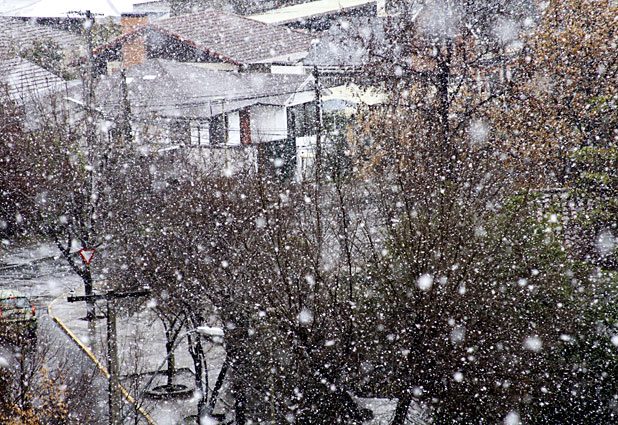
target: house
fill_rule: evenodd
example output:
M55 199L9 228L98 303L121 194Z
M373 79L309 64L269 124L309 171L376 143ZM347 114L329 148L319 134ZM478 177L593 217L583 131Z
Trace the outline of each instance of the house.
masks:
M65 29L41 24L40 20L9 17L0 17L0 83L1 95L18 104L22 111L25 127L31 129L38 128L44 118L50 114L48 105L58 100L66 89L75 83L66 81L63 77L68 76L68 64L75 57L86 52L85 41L78 35ZM39 61L45 68L34 62Z
M324 76L336 77L334 83L347 81L350 77L362 72L363 68L369 64L372 46L381 46L385 37L382 21L382 18L368 17L359 17L343 19L334 24L326 31L321 34L319 39L312 47L303 61L304 66L315 68Z
M37 20L24 19L9 17L0 17L0 57L8 57L17 56L34 47L48 47L51 49L60 49L56 53L64 58L65 65L86 52L86 42L84 38L74 32L46 25L39 24Z
M99 74L109 74L103 81L115 81L115 88L108 88L102 93L120 93L117 70L123 67L127 76L128 97L134 119L140 119L149 124L146 133L143 126L134 127L136 139L149 144L164 143L156 149L167 152L190 151L205 164L251 164L257 168L266 161L276 165L281 158L289 172L300 179L312 165L316 145L317 109L313 80L301 63L314 42L313 36L288 28L275 26L221 11L208 10L192 14L150 22L147 16L140 14L125 14L123 18L124 34L94 51ZM321 93L327 97L321 106L322 111L344 109L356 103L347 92L341 96L336 91ZM156 119L148 117L146 112L153 114ZM118 98L110 103L121 104ZM324 136L323 146L329 142ZM135 106L149 105L146 109Z
M395 64L405 64L400 70L420 78L430 79L437 71L438 63L429 50L409 48L393 35L410 33L414 30L419 37L416 46L421 46L423 34L432 31L430 20L432 10L428 10L424 5L416 5L406 15L342 18L324 32L303 60L303 66L313 68L320 74L320 83L324 86L332 87L356 82L366 87L374 83L366 78L366 67L379 67L383 66L382 77L396 76ZM462 67L460 61L463 56L454 58L450 73L455 78L467 78L473 80L475 88L481 96L485 96L504 84L511 76L510 68L514 64L522 46L515 34L511 40L502 40L503 44L500 49L497 44L491 47L476 48L477 40L472 37L464 40L457 36L458 43L465 44L469 52L477 52L467 58L466 66Z
M8 58L0 59L0 84L5 84L9 97L13 100L19 103L23 103L36 100L37 96L64 88L66 83L63 79L35 64L20 57L12 57Z
M206 11L149 22L147 14L123 14L123 34L110 42L93 50L98 74L119 69L121 64L126 68L150 59L160 58L184 62L200 63L209 66L213 69L252 71L270 71L271 64L297 64L305 57L312 43L312 36L301 32L260 22L231 13L211 9Z
M146 12L153 16L175 16L205 10L210 8L229 11L243 15L262 12L279 6L280 0L233 1L223 0L178 0L174 1L166 0L153 0L133 4L133 12Z
M51 112L50 105L57 104L58 99L62 99L66 89L73 84L64 80L39 66L20 57L13 57L9 58L0 58L0 96L3 102L8 101L14 102L20 109L23 115L22 120L25 128L31 130L39 129L45 120L49 119Z
M376 0L318 0L310 2L298 4L271 10L255 14L249 16L249 18L262 22L275 25L279 25L297 29L304 29L314 32L321 32L327 30L340 19L349 17L370 16L376 16L377 12L377 4Z
M306 137L315 134L315 108L312 76L288 74L221 72L192 64L161 59L151 59L126 69L123 73L101 76L96 87L96 109L109 123L122 121L128 105L135 142L161 152L175 153L184 152L204 167L210 168L222 165L235 170L245 168L255 170L266 167L282 168L289 176L302 174L297 146L306 142ZM81 90L75 90L69 99L76 104L81 104Z
M133 13L145 14L151 18L156 17L170 17L171 7L169 1L165 0L153 0L151 1L145 1L133 4Z
M50 18L64 18L73 12L89 10L97 15L110 16L120 16L120 12L127 6L127 0L90 0L86 1L80 0L40 0L36 1L28 0L12 0L0 2L0 15L7 16L17 16L31 18L35 17Z

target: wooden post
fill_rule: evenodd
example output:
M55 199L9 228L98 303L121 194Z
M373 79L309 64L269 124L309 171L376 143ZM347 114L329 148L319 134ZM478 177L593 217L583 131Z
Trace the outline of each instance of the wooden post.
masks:
M95 300L106 300L107 304L107 365L109 376L108 387L109 425L121 425L123 421L121 417L119 385L119 371L117 355L116 317L115 304L115 300L120 298L135 297L149 295L149 290L141 291L122 293L118 293L110 292L106 294L94 294L82 296L70 296L66 299L69 303L86 301L85 302L94 304Z
M321 168L322 146L322 142L323 120L322 115L321 94L321 90L319 82L319 74L318 67L315 65L313 72L315 81L314 85L316 108L316 139L315 160L316 184L319 184L319 180L321 179Z
M115 305L115 301L113 297L107 297L107 359L109 376L109 425L120 425L120 395L118 390L119 386L119 377L117 351L116 316Z

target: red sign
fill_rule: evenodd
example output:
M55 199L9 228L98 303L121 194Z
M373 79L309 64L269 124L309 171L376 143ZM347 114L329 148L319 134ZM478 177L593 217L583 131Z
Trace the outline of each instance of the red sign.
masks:
M86 265L89 265L94 255L95 251L94 249L82 249L78 251L83 260Z

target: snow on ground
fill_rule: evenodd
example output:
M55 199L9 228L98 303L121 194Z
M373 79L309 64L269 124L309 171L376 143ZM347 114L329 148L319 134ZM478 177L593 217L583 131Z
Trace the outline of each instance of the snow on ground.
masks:
M12 250L0 256L0 264L13 265L23 265L32 263L34 261L52 257L58 257L60 254L55 245L51 243L44 243L33 246L29 246Z
M375 398L357 398L357 401L360 406L372 410L374 414L374 418L364 423L366 425L389 425L392 419L396 408L397 403L397 399ZM413 402L409 410L407 424L412 425L426 425L430 423L426 418L427 414L423 412L421 407Z

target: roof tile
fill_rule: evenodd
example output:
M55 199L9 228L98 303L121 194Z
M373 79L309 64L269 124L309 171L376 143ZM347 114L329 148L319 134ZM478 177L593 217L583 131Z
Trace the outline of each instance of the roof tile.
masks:
M312 36L301 32L260 22L231 13L210 9L201 12L159 20L134 31L136 33L149 29L160 32L194 46L212 55L217 55L225 61L237 64L246 64L266 62L270 59L295 54L307 52L311 46ZM133 33L129 33L119 37L106 45L95 49L96 54L125 40Z
M79 51L85 49L85 40L81 37L71 32L47 26L35 24L31 22L20 19L8 17L0 17L0 57L5 57L10 56L16 51L30 46L36 41L51 40L58 44L65 51L74 53Z
M47 91L64 87L65 81L59 77L35 64L21 58L16 57L8 59L0 59L0 82L8 85L9 95L13 99L26 101L36 99L36 96Z

